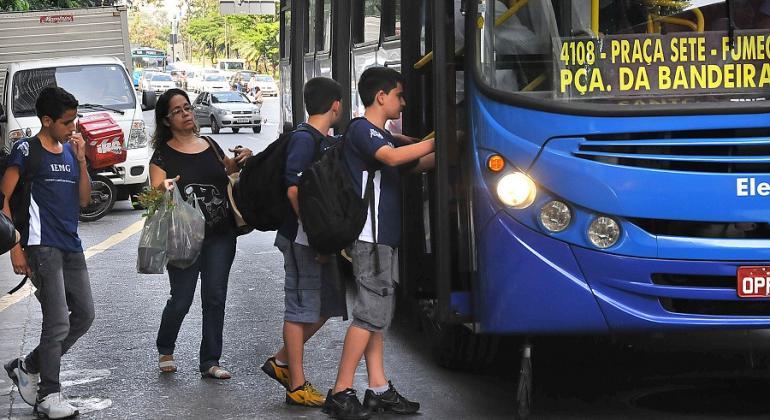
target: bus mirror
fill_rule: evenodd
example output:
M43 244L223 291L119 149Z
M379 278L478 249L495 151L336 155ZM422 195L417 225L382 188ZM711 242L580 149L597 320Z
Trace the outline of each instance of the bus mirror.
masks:
M157 99L155 91L143 91L142 98L142 110L147 111L154 110L156 106Z

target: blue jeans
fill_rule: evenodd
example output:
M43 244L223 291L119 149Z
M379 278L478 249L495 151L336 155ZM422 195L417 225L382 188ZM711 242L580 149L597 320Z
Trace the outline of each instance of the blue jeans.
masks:
M209 235L205 237L201 253L193 265L185 269L181 269L167 265L171 287L170 296L164 309L156 343L159 353L166 355L173 354L177 337L183 321L193 301L199 275L201 279L201 297L203 314L199 369L201 373L218 364L222 351L222 340L227 290L230 269L234 260L236 245L236 234L232 232Z

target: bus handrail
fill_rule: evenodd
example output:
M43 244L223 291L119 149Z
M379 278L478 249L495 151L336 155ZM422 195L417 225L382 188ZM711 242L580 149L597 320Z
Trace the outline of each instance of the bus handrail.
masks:
M689 27L693 31L698 31L698 27L696 23L686 19L673 17L669 16L660 16L655 18L661 22L668 23L677 25Z
M667 7L682 8L686 8L689 4L689 2L681 0L645 0L646 3L651 6ZM702 33L705 29L705 18L700 8L696 7L691 10L696 17L695 28L692 30ZM682 25L691 27L689 20L688 23ZM674 19L678 19L680 18L668 17ZM649 30L649 20L648 22L648 32ZM670 23L676 23L675 21ZM665 21L661 19L661 21Z
M499 26L517 13L522 8L527 4L529 0L519 0L509 8L500 16L495 20L495 27ZM433 51L430 51L418 60L413 66L413 68L418 70L422 68L432 61L433 57ZM462 52L462 48L457 50L456 54L460 54Z
M522 87L521 92L528 92L532 91L538 87L546 80L546 76L545 74L541 74L541 75L532 80L532 81L523 88Z

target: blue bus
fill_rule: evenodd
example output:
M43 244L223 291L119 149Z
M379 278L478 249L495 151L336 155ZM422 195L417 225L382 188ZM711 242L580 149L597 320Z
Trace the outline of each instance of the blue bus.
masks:
M165 51L148 47L138 47L131 50L133 69L146 69L164 71L166 67L168 58Z
M555 334L592 334L770 328L770 100L770 1L679 0L425 0L406 2L395 0L281 0L281 117L287 127L305 119L300 86L312 76L334 77L347 91L342 104L350 118L362 112L355 85L358 75L369 66L397 67L406 78L406 111L391 127L413 136L437 136L437 169L431 173L413 176L404 182L404 223L401 254L401 310L414 308L435 327L436 354L444 365L458 365L488 361L500 336L533 337ZM526 413L530 386L530 342L524 342L519 398L522 413Z

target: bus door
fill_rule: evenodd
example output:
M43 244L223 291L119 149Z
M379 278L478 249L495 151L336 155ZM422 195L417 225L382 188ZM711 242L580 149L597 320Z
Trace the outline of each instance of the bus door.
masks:
M283 131L283 127L287 125L293 125L294 119L293 113L292 64L292 41L295 37L296 28L294 28L291 21L294 1L290 0L281 0L280 7L280 44L279 49L280 57L279 66L280 88L280 120L281 126L278 130Z
M462 77L462 45L455 45L455 27L462 33L464 19L458 8L447 2L426 0L412 3L402 11L400 23L402 72L406 78L406 94L407 108L403 123L404 133L419 137L436 136L436 169L432 172L413 176L404 183L404 226L402 240L402 278L407 279L403 292L420 300L421 309L427 311L435 323L444 324L473 323L472 310L471 284L474 268L470 195L467 168L463 163L468 154L464 131L464 105L456 91L463 83L456 83L456 77Z

